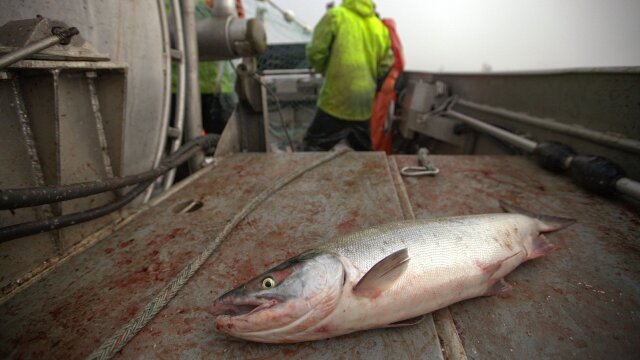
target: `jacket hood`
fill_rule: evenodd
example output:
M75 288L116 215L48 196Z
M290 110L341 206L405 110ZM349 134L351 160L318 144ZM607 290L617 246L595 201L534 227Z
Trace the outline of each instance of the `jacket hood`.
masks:
M373 6L373 0L343 0L342 6L343 6L355 12L363 17L368 17L374 15Z

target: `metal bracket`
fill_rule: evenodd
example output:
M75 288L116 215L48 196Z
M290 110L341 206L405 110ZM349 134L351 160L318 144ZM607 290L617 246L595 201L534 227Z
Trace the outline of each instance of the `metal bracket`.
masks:
M417 155L418 159L419 166L411 166L403 167L399 172L404 176L427 176L425 175L434 176L439 173L439 168L432 164L428 158L429 152L427 148L420 148Z

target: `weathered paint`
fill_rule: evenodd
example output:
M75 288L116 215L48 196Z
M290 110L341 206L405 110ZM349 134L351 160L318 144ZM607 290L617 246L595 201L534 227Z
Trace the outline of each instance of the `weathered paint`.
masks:
M550 239L559 249L545 257L522 265L506 278L515 287L509 292L499 296L474 299L453 305L450 309L469 358L627 358L634 357L640 347L638 332L640 328L640 287L638 281L640 270L640 252L636 240L640 230L640 218L637 205L594 195L577 188L568 178L541 170L533 161L521 157L499 156L432 156L431 160L442 171L435 177L403 178L417 218L483 213L499 211L497 198L540 213L578 218L578 222L571 227L555 234ZM396 156L399 167L415 164L415 156Z
M369 358L374 357L437 358L442 355L431 318L415 327L364 332L320 342L278 346L248 343L229 338L214 331L213 316L208 312L213 300L227 289L236 286L275 264L333 236L402 218L402 212L385 157L379 153L351 153L311 171L270 198L242 222L176 297L120 354L126 358L188 357L269 358L285 357L298 358ZM244 154L228 158L191 184L132 221L117 233L60 266L50 274L0 306L0 356L35 358L47 354L75 358L88 355L107 337L133 317L147 301L214 237L222 227L241 207L275 180L322 154L267 155L263 154ZM191 199L202 201L204 207L190 213L176 214L173 210Z
M640 226L637 208L627 203L591 195L577 188L569 179L539 170L536 165L524 158L501 156L432 156L432 162L442 170L438 176L403 179L417 218L495 212L498 198L538 212L578 218L578 224L554 235L551 241L560 248L544 258L522 265L506 278L515 288L505 295L470 300L449 307L469 358L623 358L632 356L640 346L638 335L640 253L636 244ZM442 354L431 318L414 327L368 331L323 341L286 345L253 344L216 334L209 309L215 297L275 264L334 235L402 218L402 210L383 154L355 153L346 155L301 177L261 205L236 229L177 296L119 355L124 358L224 357L229 358L437 358ZM246 202L282 175L321 154L244 154L225 159L209 172L124 226L121 230L68 262L0 306L0 356L17 358L59 357L79 358L85 356L128 320L211 239ZM189 200L203 201L201 210L178 215L173 210ZM399 167L415 164L415 156L397 156Z

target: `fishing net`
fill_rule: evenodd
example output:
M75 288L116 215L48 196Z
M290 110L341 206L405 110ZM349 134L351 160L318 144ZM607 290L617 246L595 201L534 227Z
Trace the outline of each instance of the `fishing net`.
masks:
M322 81L321 77L311 72L305 54L305 48L311 37L311 29L293 18L287 19L286 11L278 7L276 2L249 0L243 1L247 17L255 17L261 19L265 24L269 46L267 52L258 58L258 74L264 86L262 90L263 100L263 112L265 123L265 136L267 151L297 151L302 150L303 139L316 111L316 101Z

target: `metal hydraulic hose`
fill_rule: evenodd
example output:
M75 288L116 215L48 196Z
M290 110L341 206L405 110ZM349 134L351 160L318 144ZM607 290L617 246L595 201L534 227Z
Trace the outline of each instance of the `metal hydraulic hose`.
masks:
M625 178L623 177L617 181L615 185L617 190L622 193L628 196L632 197L636 199L640 199L640 183L629 178Z
M42 39L17 50L11 52L0 57L0 70L16 62L24 59L40 51L57 44L67 42L72 37L80 33L78 29L74 27L66 29L53 28L54 35Z
M528 152L533 152L538 144L534 141L525 138L479 120L450 109L444 114L462 121L476 129L486 133Z
M449 105L447 110L442 114L459 120L482 132L507 142L529 153L534 153L538 149L540 144L536 142L510 132L472 117L465 115L450 109L457 101L453 101ZM640 183L629 178L617 175L611 183L611 187L615 188L619 193L626 195L640 201ZM580 170L576 173L583 174L579 171L590 170L592 169L581 168L579 164L574 160L579 159L584 159L585 157L575 156L567 156L564 163L564 168L572 168ZM579 182L584 186L592 180L585 182L578 178L574 174L574 180ZM596 181L603 178L598 177L603 175L594 173L593 176ZM611 161L600 158L604 161L609 163ZM593 170L597 172L598 168ZM618 165L611 164L615 167Z
M102 182L90 183L88 188L94 193L101 192L124 186L133 180L137 180L135 187L122 197L108 204L95 208L44 220L7 226L0 229L0 243L26 236L57 229L92 220L122 208L141 194L152 184L155 178L168 170L185 162L203 149L207 149L218 143L219 135L208 135L191 141L163 162L162 168L157 168L151 171L131 177L115 180L107 189ZM80 186L74 194L85 191L87 188ZM68 185L74 187L82 184ZM53 190L48 188L42 188L46 190Z
M52 187L44 187L0 190L0 210L12 209L53 203L83 197L134 185L154 179L191 158L202 150L209 149L215 147L219 139L219 135L212 134L197 138L184 144L180 149L163 160L158 167L142 173L121 178L113 178L92 182L88 182Z
M478 104L467 100L459 99L456 103L468 108L504 117L521 123L555 131L564 134L581 138L589 141L625 151L631 153L640 154L640 142L636 140L618 137L604 133L547 119L544 119L521 113L486 105Z
M130 191L124 196L106 205L87 210L39 221L18 224L0 228L0 243L2 243L19 238L43 232L57 229L92 220L102 216L106 215L123 207L145 191L153 181L151 180L138 185Z

